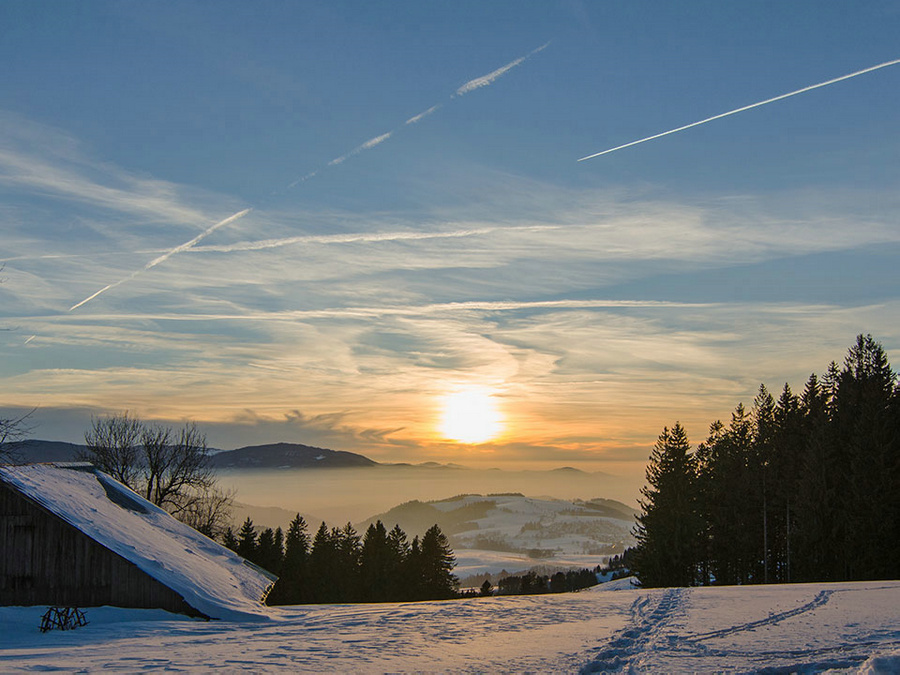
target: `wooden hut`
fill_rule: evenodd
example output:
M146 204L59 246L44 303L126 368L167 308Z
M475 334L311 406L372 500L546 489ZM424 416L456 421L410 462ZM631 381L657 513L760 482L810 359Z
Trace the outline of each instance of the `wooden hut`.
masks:
M155 608L205 618L234 618L264 614L263 601L275 578L182 523L87 463L0 466L0 605L113 606L135 608Z

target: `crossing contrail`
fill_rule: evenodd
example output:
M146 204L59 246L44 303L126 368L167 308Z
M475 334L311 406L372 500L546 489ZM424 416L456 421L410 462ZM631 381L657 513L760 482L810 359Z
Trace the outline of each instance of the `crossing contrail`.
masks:
M252 209L245 209L215 224L193 239L160 255L142 268L133 272L128 276L106 286L69 308L70 312L86 304L105 292L129 281L158 265L174 255L192 248L204 238L219 228L246 215ZM550 43L541 46L488 74L471 80L458 88L451 98L464 95L476 89L491 85L504 74L522 63L533 55L543 51ZM333 167L360 153L371 149L388 140L397 130L395 129L375 137L354 148L348 152L328 162L326 167ZM414 124L438 110L442 104L437 104L405 121L404 126ZM314 177L320 173L321 167L295 180L286 187L291 188ZM274 242L260 242L257 248L268 248L286 245L283 241ZM467 232L462 234L452 234L449 236L467 236L481 232ZM286 243L295 243L303 238L288 239ZM377 236L372 240L377 241L381 239Z
M812 85L787 93L729 111L692 123L621 145L577 159L579 162L587 160L662 137L682 131L742 112L836 83L900 63L900 59L896 59L842 76Z
M234 214L216 223L189 241L164 253L148 263L142 268L133 272L128 276L101 289L69 308L70 312L86 304L105 292L135 278L140 274L151 269L176 254L190 249L215 230L240 219L252 210L248 208Z

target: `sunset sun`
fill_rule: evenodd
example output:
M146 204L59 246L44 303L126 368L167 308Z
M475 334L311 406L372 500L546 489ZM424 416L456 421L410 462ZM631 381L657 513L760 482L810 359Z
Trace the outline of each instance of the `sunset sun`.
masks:
M475 444L489 442L503 431L503 419L492 396L485 391L477 389L468 389L447 395L442 399L442 412L439 430L445 438L462 443Z

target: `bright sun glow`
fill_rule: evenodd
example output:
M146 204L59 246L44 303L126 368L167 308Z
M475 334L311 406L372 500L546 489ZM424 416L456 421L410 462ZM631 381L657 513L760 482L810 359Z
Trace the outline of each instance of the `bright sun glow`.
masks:
M443 399L443 412L439 431L448 439L463 443L472 444L484 443L493 439L503 430L503 419L492 397L485 390L469 389L446 395Z

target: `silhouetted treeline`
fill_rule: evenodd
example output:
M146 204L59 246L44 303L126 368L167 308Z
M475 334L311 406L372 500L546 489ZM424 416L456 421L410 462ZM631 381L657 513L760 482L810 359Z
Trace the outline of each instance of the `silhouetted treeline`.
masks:
M662 432L650 457L637 529L638 545L631 562L643 586L682 586L713 583L730 584L805 581L837 581L900 578L900 388L881 345L870 336L859 335L840 369L833 361L822 378L811 374L802 393L796 396L786 384L777 399L762 384L750 411L739 404L727 426L718 421L711 425L708 438L693 451L680 423Z
M421 539L417 536L410 542L398 525L388 532L381 520L370 526L362 538L349 522L344 528L329 528L323 522L311 540L304 519L298 514L291 523L285 536L279 529L266 528L257 536L252 522L248 517L237 536L229 530L223 543L244 557L279 576L267 599L269 605L317 603L377 602L446 599L458 596L458 579L451 573L456 561L446 538L437 525L430 527Z
M501 579L498 584L498 595L520 595L570 592L593 586L598 584L597 574L600 568L593 570L588 569L563 571L556 572L552 575L538 575L534 570L520 576L508 576Z

